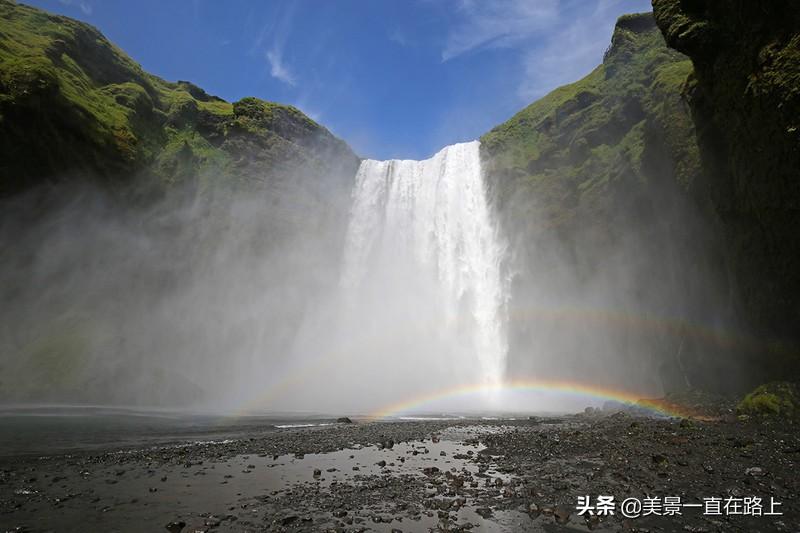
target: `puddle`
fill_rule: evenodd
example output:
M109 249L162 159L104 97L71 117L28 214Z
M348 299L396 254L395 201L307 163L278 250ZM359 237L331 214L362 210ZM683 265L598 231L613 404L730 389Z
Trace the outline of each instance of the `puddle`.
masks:
M214 531L238 531L264 525L264 517L275 513L274 502L292 502L293 494L325 494L335 499L340 490L373 490L369 484L414 482L414 486L431 490L447 476L469 475L473 492L496 483L509 481L509 476L493 470L491 461L472 461L485 448L474 440L463 442L426 440L395 444L390 448L357 446L330 453L295 456L238 455L227 460L181 465L132 464L106 465L94 471L67 467L59 470L55 481L52 472L18 489L28 491L24 505L15 510L12 526L25 525L34 529L98 530L121 531L162 530L168 522L179 519L187 522L187 532L202 527L206 516L234 517L215 526ZM495 511L489 521L475 513L476 505L465 496L465 505L442 513L435 508L418 510L406 516L379 507L394 505L396 501L379 502L378 508L350 510L350 518L359 519L353 526L375 531L403 530L425 532L442 525L467 523L477 524L480 531L517 531L520 519L530 523L530 517L521 513ZM321 515L327 515L326 527L338 524L331 514L316 512L314 526ZM383 513L387 522L375 523L372 518ZM430 500L443 499L439 493Z

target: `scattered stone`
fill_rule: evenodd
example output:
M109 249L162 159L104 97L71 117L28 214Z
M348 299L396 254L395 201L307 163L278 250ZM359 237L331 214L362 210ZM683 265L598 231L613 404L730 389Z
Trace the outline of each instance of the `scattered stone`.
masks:
M652 462L658 465L662 465L667 463L667 458L665 455L661 454L654 454L652 455L651 456Z
M493 512L491 508L485 507L479 507L475 509L475 512L483 518L486 519L492 516Z
M171 533L180 533L186 527L186 523L183 521L173 521L165 525L165 529Z
M560 524L566 524L570 519L570 511L567 507L558 505L555 509L554 514L556 521Z

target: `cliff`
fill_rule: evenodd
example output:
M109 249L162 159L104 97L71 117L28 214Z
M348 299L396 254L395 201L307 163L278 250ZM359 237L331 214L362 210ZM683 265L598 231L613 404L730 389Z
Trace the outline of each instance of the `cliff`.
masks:
M622 16L618 21L602 64L583 79L553 91L482 137L482 146L495 204L512 251L510 270L513 275L510 360L512 371L563 373L565 380L579 368L594 378L614 385L627 378L665 392L690 386L723 389L735 386L737 376L724 329L736 323L714 217L708 206L694 124L682 96L682 86L692 67L687 57L667 47L650 13ZM717 379L719 369L732 365L724 384ZM614 377L612 368L639 369Z
M164 188L189 179L225 180L230 183L279 180L303 167L320 171L340 170L353 174L358 161L347 145L294 107L247 98L233 104L211 95L187 81L168 82L148 73L92 26L6 0L0 0L0 196L12 195L45 182L78 178L113 187L137 181Z
M726 259L730 269L738 307L767 346L762 352L761 361L773 377L797 374L800 333L800 186L800 4L789 0L731 0L707 1L653 0L655 17L668 45L690 57L693 65L684 92L696 124L705 178L714 211L720 220L726 240Z

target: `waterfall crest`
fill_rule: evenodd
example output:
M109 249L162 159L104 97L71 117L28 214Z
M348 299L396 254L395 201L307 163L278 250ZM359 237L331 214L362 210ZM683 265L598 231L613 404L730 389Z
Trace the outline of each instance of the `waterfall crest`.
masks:
M504 316L508 293L502 263L507 248L498 231L488 201L480 160L480 142L474 141L448 146L427 160L363 161L357 173L346 239L341 285L357 308L365 299L372 301L370 316L363 317L362 325L367 328L375 310L405 300L407 314L391 316L399 329L404 327L396 322L405 318L414 320L422 316L432 329L426 330L437 353L430 354L444 368L462 368L458 378L498 385L503 379L507 346ZM418 339L414 351L424 350L425 339ZM441 354L441 346L447 346L446 355Z

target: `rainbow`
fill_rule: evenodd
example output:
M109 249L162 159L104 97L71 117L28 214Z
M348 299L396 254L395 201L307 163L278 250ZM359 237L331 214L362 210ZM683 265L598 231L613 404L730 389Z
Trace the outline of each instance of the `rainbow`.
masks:
M734 331L691 322L676 317L642 314L613 309L565 306L561 307L535 307L518 309L507 318L511 322L546 322L569 325L575 323L597 327L609 327L621 330L632 330L681 338L687 337L726 349L737 348L748 350L776 350L776 344L765 345L753 338ZM652 411L670 416L687 416L686 410L659 400L644 400L645 395L632 392L570 381L516 379L491 387L484 384L469 384L436 391L386 406L375 413L376 417L387 416L421 407L438 400L478 393L482 391L502 390L556 391L615 401L652 409ZM348 350L341 348L332 352L318 354L247 400L235 410L234 415L242 415L269 405L274 399L288 394L301 387L310 375L321 374L332 369L338 358L346 354ZM363 339L364 346L370 346L379 342L377 338Z
M557 392L597 399L614 401L630 406L640 408L653 413L670 417L689 418L703 418L683 407L660 399L647 399L637 393L590 384L570 381L542 380L513 380L498 384L489 384L483 383L462 385L421 395L385 406L366 417L372 420L392 418L408 413L419 412L438 401L483 393L502 392Z

